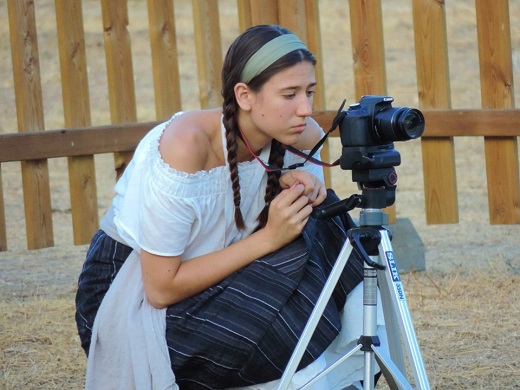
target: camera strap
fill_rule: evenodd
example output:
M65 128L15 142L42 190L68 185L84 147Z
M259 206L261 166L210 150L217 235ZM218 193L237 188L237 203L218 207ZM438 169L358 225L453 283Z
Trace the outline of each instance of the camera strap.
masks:
M324 167L333 167L339 165L340 161L339 159L332 163L325 162L313 157L322 146L331 132L335 130L341 121L347 114L347 112L343 110L346 100L344 100L339 108L336 116L332 122L331 127L310 151L309 155L289 145L282 145L286 150L304 159L304 161L299 163L293 164L287 167L272 167L257 156L253 151L247 139L240 128L238 136L244 143L252 155L264 168L268 172L280 172L295 169L304 166L304 164L308 162Z
M288 151L305 159L304 163L296 164L294 165L302 166L308 161L314 164L319 165L325 167L333 167L339 165L340 161L339 159L332 163L327 163L319 160L313 157L316 153L322 146L326 140L329 134L335 130L341 121L347 114L343 109L347 99L345 99L338 110L336 115L332 122L331 127L311 150L308 155L305 153L289 145L282 145Z

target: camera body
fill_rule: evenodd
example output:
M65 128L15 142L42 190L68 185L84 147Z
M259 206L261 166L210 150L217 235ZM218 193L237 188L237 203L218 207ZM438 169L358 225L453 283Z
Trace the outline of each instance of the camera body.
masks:
M419 110L405 107L392 107L393 97L368 95L362 97L359 103L351 104L339 123L340 135L342 146L342 154L340 158L340 167L345 170L352 170L352 180L358 183L358 187L362 189L381 189L386 190L386 200L379 202L376 207L385 207L394 203L397 177L394 167L400 165L401 161L400 154L394 147L393 142L419 138L423 133L425 124L423 115Z
M422 134L424 130L424 118L421 112L416 109L404 107L392 107L393 98L386 96L377 96L370 95L362 97L359 103L352 104L347 111L345 116L340 124L340 135L343 146L375 146L388 144L397 141L405 141L411 139L419 138Z
M343 148L340 164L342 169L351 170L360 169L383 168L400 165L400 156L393 146L393 141L404 141L421 137L424 130L424 118L421 112L413 108L401 107L392 108L393 97L368 95L370 96L363 96L359 102L351 105L339 125L340 131L340 136Z

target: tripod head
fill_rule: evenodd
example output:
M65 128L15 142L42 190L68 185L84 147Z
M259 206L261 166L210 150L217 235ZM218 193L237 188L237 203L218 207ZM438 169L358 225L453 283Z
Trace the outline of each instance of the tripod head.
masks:
M401 162L400 154L394 147L394 142L420 138L424 130L424 117L419 110L405 107L392 107L393 98L386 96L377 96L369 95L362 97L359 103L351 104L348 110L343 111L343 102L333 123L333 128L339 125L342 148L342 154L339 161L342 170L352 170L352 181L358 183L358 188L362 191L362 195L353 195L349 198L323 209L318 215L322 218L349 211L356 207L362 208L360 219L360 226L380 226L388 224L388 216L380 210L395 203L397 176L395 169Z
M360 226L367 226L380 227L388 224L388 215L381 210L386 206L382 204L385 203L388 196L385 188L364 188L362 191L362 195L354 194L347 198L330 205L319 210L318 214L318 218L329 218L352 210L357 207L362 209L360 213Z

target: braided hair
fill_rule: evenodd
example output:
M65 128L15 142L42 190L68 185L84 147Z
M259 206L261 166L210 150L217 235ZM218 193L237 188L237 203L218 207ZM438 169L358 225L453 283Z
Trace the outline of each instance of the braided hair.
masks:
M237 157L238 139L240 132L238 124L238 114L239 106L235 97L234 88L237 83L241 82L241 73L246 63L253 54L265 44L278 36L292 32L279 26L273 25L258 25L248 29L235 40L230 47L225 57L222 72L223 122L227 145L227 159L229 167L235 208L234 216L236 227L242 230L246 227L240 208L241 200ZM256 92L275 74L284 69L303 61L308 61L314 64L316 63L314 56L307 50L299 49L291 52L276 60L273 64L256 76L247 84L250 89ZM267 185L264 199L266 205L258 217L258 229L264 227L267 221L269 206L271 202L281 190L279 180L281 172L268 172ZM285 149L277 140L272 140L271 149L268 165L282 167L284 161Z

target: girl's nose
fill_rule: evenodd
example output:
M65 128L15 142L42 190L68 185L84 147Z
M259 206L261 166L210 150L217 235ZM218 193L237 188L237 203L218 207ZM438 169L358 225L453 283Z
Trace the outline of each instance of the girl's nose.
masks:
M298 105L298 109L297 114L300 116L311 116L312 112L312 96L310 99L307 95L305 97L301 99Z

